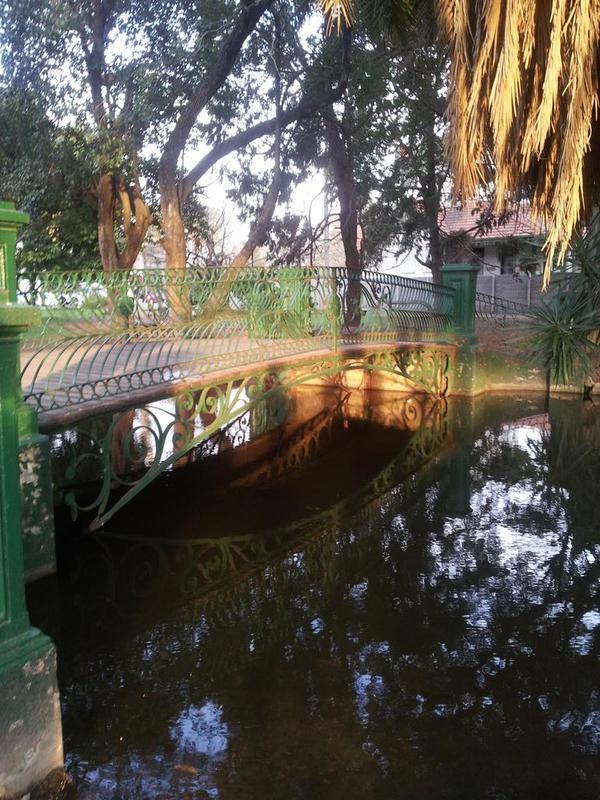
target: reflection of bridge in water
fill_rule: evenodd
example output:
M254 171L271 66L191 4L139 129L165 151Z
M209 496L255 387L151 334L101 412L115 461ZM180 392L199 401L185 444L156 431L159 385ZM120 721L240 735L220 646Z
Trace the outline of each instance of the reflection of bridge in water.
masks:
M225 472L233 477L227 484L227 501L234 511L224 521L222 496L209 485L203 495L202 509L187 498L185 505L176 500L190 496L179 475L177 485L156 486L152 509L153 528L143 509L125 509L115 527L90 541L83 554L103 564L106 584L103 595L120 617L147 614L155 599L162 613L165 602L199 601L206 613L233 613L236 593L269 566L269 594L277 593L280 582L292 580L301 561L302 576L323 572L323 554L335 542L347 519L378 514L380 498L422 467L450 443L446 401L413 394L382 405L370 423L346 395L339 394L330 397L330 406L308 419L290 421L288 435L273 430L236 448L221 437L222 449L195 464L213 476L216 487ZM345 473L323 480L324 473L331 473L330 458L339 459L339 450L361 435L361 427L377 453L358 474L353 460ZM169 517L177 507L177 536L154 536L152 530L164 530L161 507ZM246 532L237 535L211 536L211 526L232 529L236 524ZM260 511L254 517L244 501L250 488ZM313 479L322 486L321 494L310 494L308 506L306 486ZM285 494L285 503L278 509L272 508L275 496ZM88 571L83 563L76 570L84 579ZM307 407L299 413L303 417L313 401L307 393ZM190 484L197 484L198 471L190 476ZM377 398L373 398L371 407L377 409Z

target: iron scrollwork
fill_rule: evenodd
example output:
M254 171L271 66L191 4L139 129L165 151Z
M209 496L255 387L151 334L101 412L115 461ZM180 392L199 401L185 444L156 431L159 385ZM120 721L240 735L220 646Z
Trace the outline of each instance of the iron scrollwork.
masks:
M287 390L318 377L334 379L351 370L386 371L399 375L418 389L439 396L445 393L447 386L448 356L444 351L417 350L404 352L382 351L357 360L323 359L315 364L308 361L304 369L265 371L187 391L177 396L172 411L151 405L115 413L106 431L85 433L86 446L83 451L73 448L66 472L66 484L76 485L78 472L95 474L96 488L83 498L77 488L65 488L64 501L71 509L73 516L94 511L97 515L91 524L92 530L100 527L158 477L191 456L194 450L205 444L221 430L251 411L256 416L263 409L273 425L287 414Z
M104 555L109 583L106 594L120 615L135 615L140 608L146 610L154 595L161 598L170 597L174 603L192 600L200 601L207 620L219 623L240 615L247 616L247 609L238 607L237 598L245 591L249 581L254 581L257 591L268 592L270 598L287 596L286 585L301 575L303 580L318 580L321 585L327 581L333 553L339 548L339 536L351 516L356 522L371 521L377 517L389 491L404 487L407 478L416 473L450 442L446 400L413 394L398 402L395 412L398 419L420 420L404 449L378 473L351 495L340 499L330 506L279 528L259 534L247 534L181 539L103 533L94 540ZM286 611L284 603L273 608L278 615L277 624L285 624ZM268 577L261 590L260 574ZM324 420L320 415L316 430Z

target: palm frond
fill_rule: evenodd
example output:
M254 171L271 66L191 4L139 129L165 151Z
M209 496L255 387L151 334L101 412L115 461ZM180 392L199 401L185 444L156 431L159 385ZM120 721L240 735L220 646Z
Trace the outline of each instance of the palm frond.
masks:
M344 26L351 27L353 19L353 9L352 0L318 0L318 3L327 21L327 32L329 35L335 29L339 35Z
M391 43L402 47L404 53L406 48L411 46L416 39L420 42L436 43L439 39L435 17L435 0L353 0L356 16L366 28L373 37L381 37Z
M435 26L434 0L318 0L319 5L327 20L327 34L335 31L339 34L345 26L352 26L357 18L374 37L382 36L392 42L404 44L409 41L417 25L422 30L428 31L433 42L437 34Z
M495 181L498 206L530 196L533 215L544 220L548 227L545 279L547 284L555 258L563 259L577 225L598 199L600 183L596 164L600 147L598 51L600 44L600 0L438 0L438 17L449 46L451 62L451 87L449 113L452 125L449 148L458 194L474 197L480 185Z

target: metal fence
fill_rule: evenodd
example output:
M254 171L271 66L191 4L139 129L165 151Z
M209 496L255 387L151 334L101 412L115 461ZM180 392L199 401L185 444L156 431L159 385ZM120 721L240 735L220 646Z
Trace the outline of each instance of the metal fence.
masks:
M478 292L476 292L475 303L475 313L476 319L495 326L506 327L516 319L526 316L529 310L527 306L523 304Z
M25 337L22 344L22 384L26 401L43 412L137 391L166 382L202 377L213 372L295 354L356 344L427 340L440 337L452 324L453 290L426 282L372 272L355 273L341 268L281 268L249 267L237 271L227 267L178 270L135 270L127 272L57 271L18 275L18 300L42 309L42 323Z

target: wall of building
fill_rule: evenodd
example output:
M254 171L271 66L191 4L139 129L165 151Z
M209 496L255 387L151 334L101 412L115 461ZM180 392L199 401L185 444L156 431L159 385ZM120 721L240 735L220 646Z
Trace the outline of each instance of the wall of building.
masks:
M487 245L482 249L484 250L482 270L483 274L495 272L500 273L502 267L500 249L495 245Z

